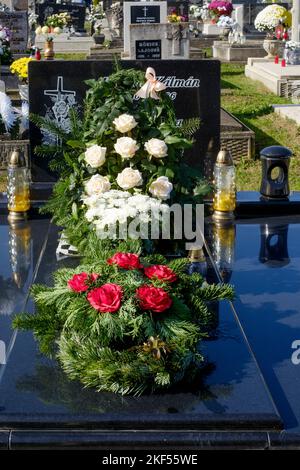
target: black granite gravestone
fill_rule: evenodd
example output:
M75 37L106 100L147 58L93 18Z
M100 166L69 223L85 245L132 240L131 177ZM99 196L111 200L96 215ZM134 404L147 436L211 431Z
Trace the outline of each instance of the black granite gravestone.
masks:
M213 60L172 60L164 61L122 61L122 66L126 68L135 67L145 71L148 66L153 66L158 77L167 87L167 91L174 102L179 126L183 119L196 117L201 119L201 125L194 137L195 143L192 150L186 153L186 160L192 165L201 168L206 176L211 176L212 167L219 148L220 130L220 62ZM113 64L108 61L104 62L96 61L57 61L41 62L33 61L29 67L29 82L30 112L49 117L57 122L66 129L68 128L68 111L71 106L82 106L83 100L88 87L85 82L87 79L107 76L113 71ZM32 156L33 166L32 171L33 181L55 181L55 177L48 168L47 160ZM30 137L32 148L41 142L41 137L44 142L53 142L53 137L45 133L41 136L40 131L31 123L30 130Z
M131 18L131 24L148 23L160 23L160 6L145 6L133 5L130 10Z
M84 31L85 15L86 8L84 5L76 4L59 4L47 2L42 4L38 4L36 7L36 11L38 15L38 24L43 25L48 17L54 14L58 14L60 13L67 12L70 16L72 20L72 24L77 32L81 32L79 31Z
M161 40L137 40L136 43L136 60L140 60L161 59Z

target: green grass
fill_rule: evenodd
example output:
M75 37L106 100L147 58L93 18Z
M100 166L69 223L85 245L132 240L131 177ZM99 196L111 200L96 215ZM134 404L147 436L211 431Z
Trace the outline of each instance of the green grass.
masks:
M256 144L256 160L244 160L237 164L237 186L238 190L255 190L259 189L261 174L261 164L258 158L260 150L269 145L281 145L289 147L293 152L293 156L290 168L290 185L292 190L300 190L300 132L299 128L295 122L282 118L273 112L272 104L278 104L291 103L287 99L279 97L271 93L261 84L245 77L243 65L222 64L222 83L221 81L222 94L221 99L222 107L234 115L255 132Z
M77 61L80 60L85 60L87 55L86 53L55 53L55 57L56 59L73 60Z

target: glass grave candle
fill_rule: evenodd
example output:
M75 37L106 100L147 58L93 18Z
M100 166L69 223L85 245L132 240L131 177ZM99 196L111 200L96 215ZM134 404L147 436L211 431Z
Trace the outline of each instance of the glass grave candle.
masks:
M26 167L25 158L18 150L14 150L10 156L8 168L8 180L7 193L9 217L10 220L21 220L27 217L27 212L30 208L30 185L28 168Z
M213 173L215 190L213 201L213 207L214 211L213 218L218 220L221 219L230 219L234 218L234 212L236 205L235 170L232 158L230 152L226 150L221 150L218 154Z

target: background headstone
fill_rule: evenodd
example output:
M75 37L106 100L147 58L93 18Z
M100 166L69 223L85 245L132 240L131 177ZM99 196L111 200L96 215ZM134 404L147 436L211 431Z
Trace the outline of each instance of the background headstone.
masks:
M122 67L127 68L135 67L145 71L149 65L156 70L157 77L167 86L167 92L173 101L175 106L179 126L185 118L200 118L201 126L194 136L195 143L192 149L186 153L186 159L193 166L201 168L206 176L210 177L217 152L219 148L220 130L220 62L215 60L201 60L175 61L122 61ZM108 61L91 61L32 61L29 66L29 82L30 112L38 115L45 116L59 123L63 128L68 129L68 110L72 107L81 107L88 87L85 81L91 78L95 79L101 76L107 76L113 71L113 63ZM49 171L47 159L43 159L32 156L32 177L34 181L53 181L57 178ZM32 149L42 141L46 143L60 143L53 140L53 136L45 134L41 135L40 131L31 123L30 128L30 138Z
M123 9L124 7L124 53L128 55L130 48L130 24L144 24L167 23L167 1L150 1L134 2L130 2L124 2Z
M134 55L137 60L150 60L152 59L159 60L162 58L161 55L161 51L162 47L161 44L161 40L148 40L142 39L144 40L135 40L134 43L135 51Z
M36 5L36 14L38 14L38 24L43 25L48 17L54 14L62 13L63 12L67 12L71 16L72 20L72 24L76 31L80 32L84 31L85 18L86 6L79 4L57 4L48 2L46 3Z
M161 59L165 60L170 59L189 59L189 27L188 23L184 23L180 24L176 23L158 24L130 24L130 59L141 59L145 60L154 59ZM155 46L151 43L159 41L159 45ZM142 57L142 48L145 52L145 57ZM137 43L139 46L139 55L137 52Z
M176 8L176 11L178 15L189 17L189 1L187 0L168 0L167 3L168 16L170 14L173 8Z
M21 53L25 52L27 48L28 34L28 23L27 12L23 11L17 12L0 12L0 24L9 28L12 32L12 38L10 42L11 48L12 53Z

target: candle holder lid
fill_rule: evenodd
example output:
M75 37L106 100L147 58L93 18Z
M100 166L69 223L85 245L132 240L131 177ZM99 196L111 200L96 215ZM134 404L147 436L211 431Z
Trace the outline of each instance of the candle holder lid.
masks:
M229 166L233 165L233 161L231 153L229 150L220 150L217 156L216 163L218 165L227 165Z
M14 149L11 153L9 159L9 165L8 163L9 168L19 168L26 167L26 162L23 153L16 149Z

